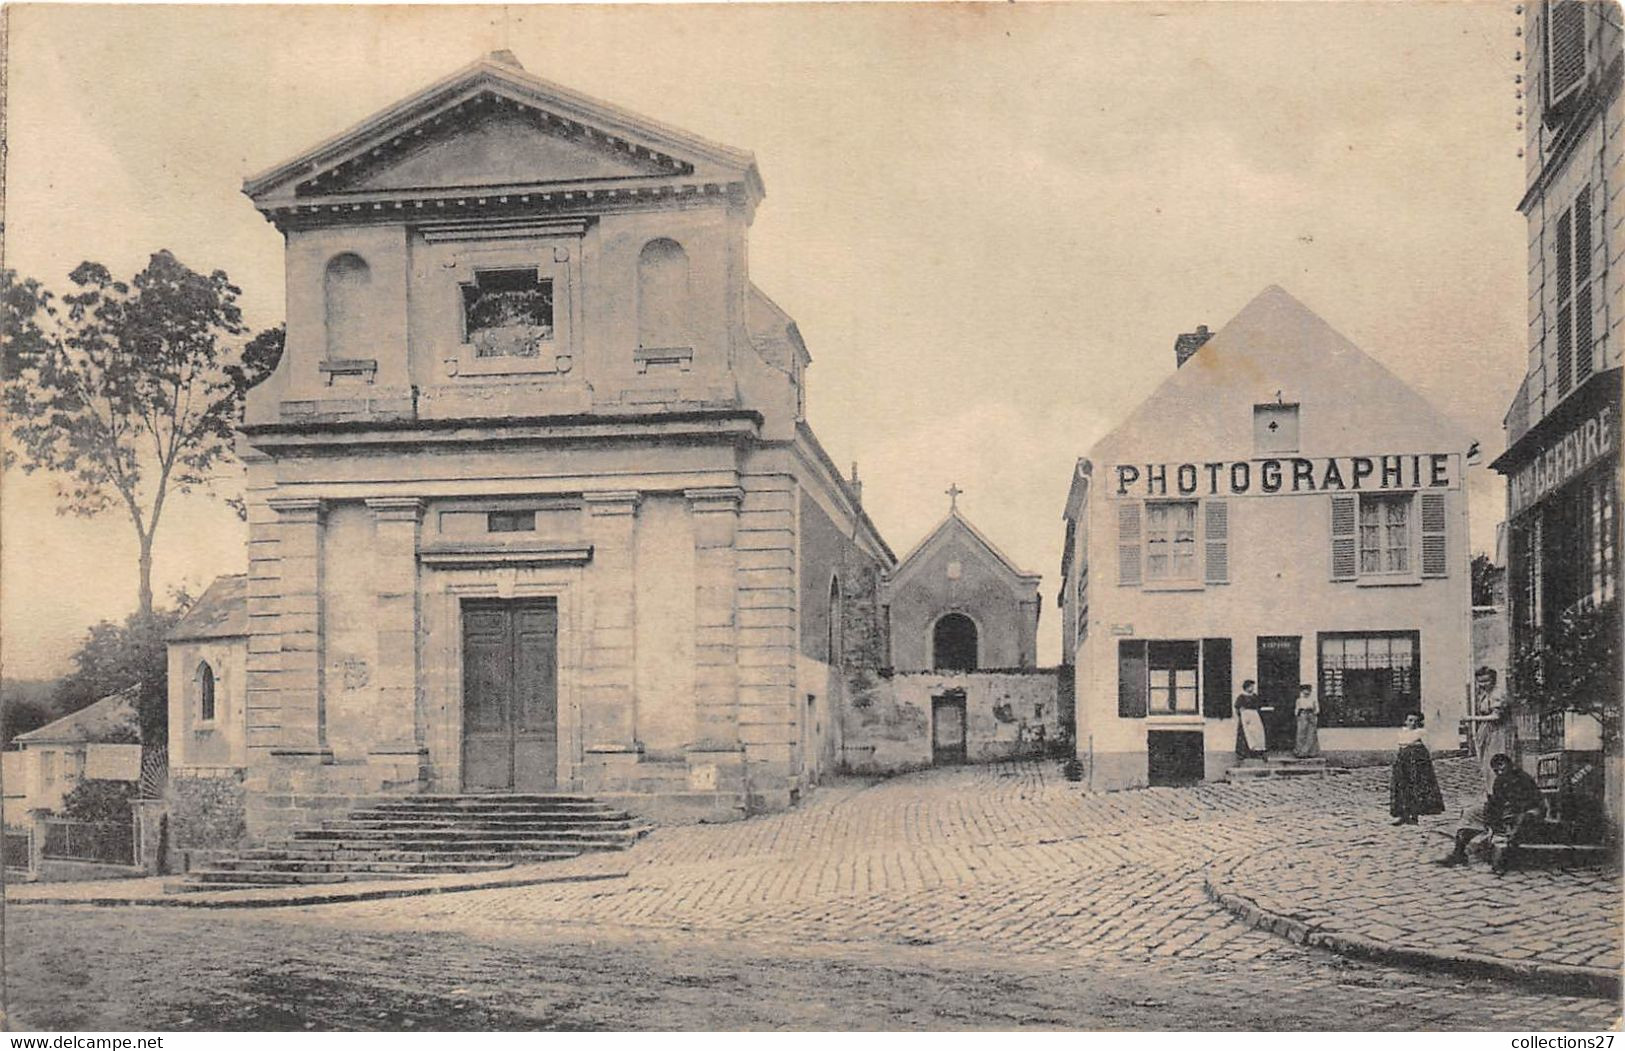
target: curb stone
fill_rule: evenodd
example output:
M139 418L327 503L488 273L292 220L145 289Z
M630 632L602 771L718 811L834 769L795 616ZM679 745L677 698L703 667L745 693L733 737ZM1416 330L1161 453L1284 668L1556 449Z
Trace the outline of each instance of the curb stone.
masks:
M416 885L407 884L342 891L329 890L293 896L247 896L232 898L225 895L245 893L224 891L217 897L208 897L204 894L182 894L136 897L46 898L6 899L6 907L45 905L69 905L102 907L141 906L210 909L274 908L358 902L557 883L576 883L627 878L628 871L558 875L534 874L480 882Z
M1269 911L1246 896L1217 881L1210 872L1203 877L1203 890L1207 898L1255 929L1269 931L1290 941L1378 963L1394 963L1467 976L1508 979L1555 993L1617 999L1621 991L1621 975L1613 970L1584 966L1512 960L1479 954L1455 953L1388 943L1356 935L1319 930L1307 924Z

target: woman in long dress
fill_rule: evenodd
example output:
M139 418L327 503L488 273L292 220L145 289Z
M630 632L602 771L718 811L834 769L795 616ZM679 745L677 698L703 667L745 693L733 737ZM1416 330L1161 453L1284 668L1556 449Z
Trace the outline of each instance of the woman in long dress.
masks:
M1390 809L1395 825L1416 824L1419 816L1444 813L1444 804L1429 752L1423 738L1423 717L1419 712L1408 714L1398 739L1398 751L1392 768L1390 784Z
M1319 705L1312 686L1304 684L1299 686L1299 693L1294 706L1296 723L1294 755L1299 758L1311 758L1319 755L1318 730Z
M1243 681L1243 693L1236 698L1235 705L1238 718L1236 748L1237 759L1264 758L1267 754L1266 734L1260 713L1263 709L1263 699L1255 693L1256 683L1251 679Z

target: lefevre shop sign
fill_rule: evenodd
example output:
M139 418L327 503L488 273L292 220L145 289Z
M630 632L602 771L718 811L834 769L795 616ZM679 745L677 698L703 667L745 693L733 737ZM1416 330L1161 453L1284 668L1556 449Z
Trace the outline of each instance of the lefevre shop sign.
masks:
M1509 517L1517 516L1554 489L1559 487L1615 450L1615 408L1607 405L1580 422L1549 445L1509 479Z
M1458 489L1460 485L1460 453L1428 453L1313 458L1299 457L1256 458L1245 460L1111 465L1114 497L1297 495L1328 492L1434 489Z

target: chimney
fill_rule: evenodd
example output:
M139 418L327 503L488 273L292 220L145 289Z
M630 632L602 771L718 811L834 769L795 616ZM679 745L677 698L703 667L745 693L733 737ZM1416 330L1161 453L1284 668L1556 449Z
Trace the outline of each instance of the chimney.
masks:
M851 474L848 484L855 500L861 504L862 496L862 483L859 479L857 462L853 460L851 468Z
M1206 325L1198 325L1195 332L1180 334L1175 341L1176 367L1182 367L1213 335Z

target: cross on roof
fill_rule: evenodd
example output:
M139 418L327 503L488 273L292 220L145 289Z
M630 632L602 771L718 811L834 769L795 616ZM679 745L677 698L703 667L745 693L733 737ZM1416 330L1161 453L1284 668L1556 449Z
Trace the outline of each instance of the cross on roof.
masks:
M951 503L950 510L952 511L957 510L957 497L964 491L957 486L957 483L951 483L949 488L945 492L950 498Z

